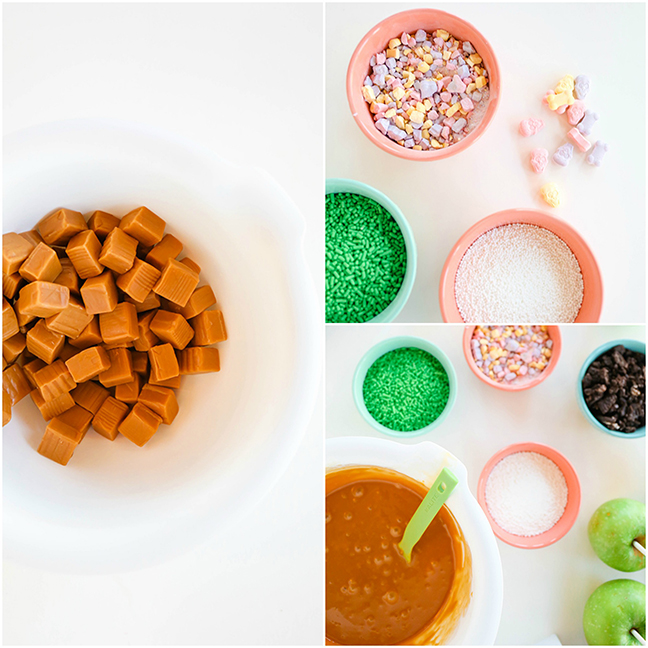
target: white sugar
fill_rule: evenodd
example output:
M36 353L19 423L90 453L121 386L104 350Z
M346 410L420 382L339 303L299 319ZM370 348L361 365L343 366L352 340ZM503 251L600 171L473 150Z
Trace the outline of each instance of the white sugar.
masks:
M583 279L577 259L564 241L547 229L530 224L514 223L489 230L473 242L460 261L455 280L455 297L458 308L465 322L496 323L505 321L542 322L573 322L579 313L583 297Z
M485 500L490 515L503 530L518 536L534 536L548 531L560 520L567 504L568 490L564 475L555 463L543 455L533 452L519 452L510 455L498 462L489 475L485 489Z

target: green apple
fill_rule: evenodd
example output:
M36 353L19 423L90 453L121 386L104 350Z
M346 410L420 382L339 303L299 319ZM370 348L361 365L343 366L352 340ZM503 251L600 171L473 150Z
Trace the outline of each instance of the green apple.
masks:
M599 507L593 515L588 525L588 537L593 548L598 557L609 566L620 571L629 572L645 569L646 560L644 555L634 547L633 541L636 540L645 547L646 523L646 508L644 503L628 498L621 498L608 501Z
M589 598L585 606L583 617L583 627L586 639L589 645L642 645L631 633L632 628L642 637L646 638L646 598L645 584L629 579L617 579L605 583L598 587Z

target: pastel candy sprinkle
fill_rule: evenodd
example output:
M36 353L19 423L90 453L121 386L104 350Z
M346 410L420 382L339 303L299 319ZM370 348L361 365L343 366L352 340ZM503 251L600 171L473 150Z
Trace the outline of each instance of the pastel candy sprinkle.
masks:
M530 163L532 168L534 172L539 174L543 172L547 165L548 161L548 153L547 149L541 148L537 148L532 151L530 157Z
M584 152L588 151L591 147L591 143L585 138L577 128L571 128L567 135L574 143L578 147L580 151Z
M574 93L578 99L584 99L589 92L590 88L590 79L585 75L579 75L575 78L574 87Z
M553 208L559 207L560 203L560 192L558 187L556 183L551 182L546 184L542 186L540 191L543 199L547 204Z
M572 105L568 107L567 112L567 116L569 124L573 126L577 125L583 118L585 114L585 104L581 101L575 101Z
M537 134L544 126L543 120L534 118L528 118L521 121L519 127L519 131L522 136L527 137Z
M555 163L561 166L566 167L569 163L572 158L573 154L573 147L571 143L566 143L558 148L554 154L552 158Z
M580 132L584 135L589 135L594 125L599 118L599 114L590 110L586 110L584 116L582 120L577 127Z
M609 148L608 144L601 141L597 141L593 148L591 153L587 157L586 159L589 164L600 168L604 156L607 152Z

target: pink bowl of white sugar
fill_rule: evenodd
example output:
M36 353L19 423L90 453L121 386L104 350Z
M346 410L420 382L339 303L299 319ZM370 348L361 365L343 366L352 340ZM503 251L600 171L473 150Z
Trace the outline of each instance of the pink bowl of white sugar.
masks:
M487 462L479 478L477 498L496 536L510 545L526 549L542 548L551 545L560 539L571 529L578 515L581 497L579 480L571 463L558 451L546 445L531 442L511 445L499 451Z

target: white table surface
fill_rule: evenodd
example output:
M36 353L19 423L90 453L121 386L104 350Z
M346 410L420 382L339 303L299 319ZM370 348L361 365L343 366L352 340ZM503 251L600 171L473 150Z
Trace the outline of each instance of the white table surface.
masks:
M87 117L106 117L145 123L204 144L236 164L260 166L270 172L299 206L309 225L304 248L320 299L322 295L323 90L321 80L323 36L322 5L91 4L7 4L4 9L4 133L52 120ZM323 568L322 395L295 459L278 484L244 521L214 538L203 547L167 563L142 571L99 576L44 572L8 561L4 565L4 640L5 644L311 644L320 642L323 630ZM290 87L300 86L301 103L309 110L298 110L286 103L284 82L266 74L270 53L287 54L286 43L301 54L290 62Z
M600 266L605 292L601 323L641 323L645 321L645 13L644 4L442 3L427 5L453 13L473 24L490 42L498 58L502 79L501 102L492 124L478 142L459 155L436 162L411 162L385 153L363 135L352 118L346 98L345 82L348 63L357 43L375 24L396 12L425 5L406 3L326 4L326 175L360 180L382 191L400 207L413 229L419 253L417 279L409 300L396 322L442 322L437 297L442 266L453 245L470 226L487 215L509 208L540 208L564 219L578 230L590 246ZM541 104L542 97L564 74L587 74L591 79L591 91L584 103L601 116L589 138L605 140L611 147L600 169L586 164L584 155L576 150L569 166L565 169L550 162L542 176L531 172L528 163L529 151L542 146L552 154L565 140L568 122ZM548 181L558 182L564 198L560 207L552 210L539 197L539 188ZM543 118L546 127L535 137L522 138L517 130L520 120L531 116ZM623 65L616 53L623 52Z
M641 326L605 326L569 325L561 327L563 346L561 355L553 373L536 387L523 392L507 393L483 384L469 369L462 351L463 325L329 325L326 334L326 436L365 436L386 438L367 423L355 407L351 387L355 368L366 351L381 340L400 335L418 336L432 341L447 354L457 373L458 396L451 414L436 430L402 443L435 442L447 449L467 466L470 490L475 494L480 473L489 458L499 450L511 444L529 441L547 444L557 449L571 462L580 480L582 500L579 516L567 535L550 547L533 550L517 549L497 540L502 560L504 584L503 614L496 643L502 645L532 645L555 633L564 645L583 645L582 614L586 600L597 586L608 580L627 577L645 581L645 571L624 574L608 567L595 556L587 537L587 524L595 509L610 498L627 497L645 501L645 439L619 439L596 429L586 420L577 403L576 390L578 373L587 356L601 344L615 339L626 338L645 340L645 328Z

